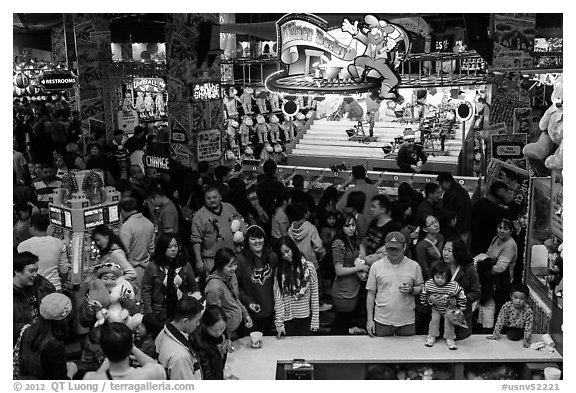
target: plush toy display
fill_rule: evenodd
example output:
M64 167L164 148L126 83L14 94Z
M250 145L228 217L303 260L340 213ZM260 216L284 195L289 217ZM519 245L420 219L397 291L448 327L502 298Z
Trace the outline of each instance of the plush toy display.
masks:
M166 115L165 108L165 103L164 98L162 93L157 93L155 99L156 113L157 117L163 117Z
M139 91L138 93L137 91L137 96L136 100L135 109L136 109L138 113L142 115L145 109L144 98L144 92Z
M279 118L274 114L272 114L269 119L270 123L269 125L270 129L270 134L272 143L277 143L275 142L280 141L280 133Z
M153 117L155 105L150 91L145 93L144 104L145 109L147 117Z
M259 112L262 114L268 113L267 106L266 108L266 103L268 96L267 91L266 93L265 89L262 88L257 91L256 100Z
M251 145L250 135L250 131L254 129L253 126L253 121L251 117L249 116L244 116L238 130L238 132L240 135L240 142L241 146Z
M281 96L275 93L271 93L269 96L269 99L272 111L275 112L279 111L281 110L280 105Z
M237 91L234 87L230 87L228 96L225 96L223 99L224 106L225 106L228 117L234 117L234 118L238 117L238 111L236 106L236 102L242 103L241 99L237 96Z
M252 114L252 105L254 89L250 87L245 87L242 95L241 96L242 107L243 109L245 114Z
M298 112L296 115L296 121L295 119L293 123L294 125L294 133L297 134L304 126L306 122L306 118L304 114L302 112Z
M294 138L294 130L293 117L291 116L286 116L280 127L284 132L285 139L286 143Z
M227 122L227 127L226 134L228 142L229 145L231 149L237 148L236 138L237 132L239 125L237 121L233 119L229 119Z
M277 165L285 165L287 161L287 156L285 152L283 151L283 147L278 143L276 143L273 147L274 150L273 155L273 160L275 161Z
M270 126L266 123L264 116L260 114L258 114L256 118L257 122L256 126L256 130L258 135L259 143L261 144L265 142L268 142L268 131L270 130Z
M249 146L244 149L244 152L241 157L241 160L254 160L255 158L253 154L253 149Z
M132 101L132 95L130 92L126 92L121 107L123 112L128 112L133 109L134 109L134 105Z
M263 162L273 159L273 154L274 150L270 143L266 142L263 147L260 157L260 161Z
M523 150L526 157L538 160L545 160L545 164L547 168L561 170L563 167L563 77L559 76L554 83L554 90L551 96L552 104L546 111L540 121L539 126L542 132L537 142L526 145ZM555 146L557 147L554 152Z

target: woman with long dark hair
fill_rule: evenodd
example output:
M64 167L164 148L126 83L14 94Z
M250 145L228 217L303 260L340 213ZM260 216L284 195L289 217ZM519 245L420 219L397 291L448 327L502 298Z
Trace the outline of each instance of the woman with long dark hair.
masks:
M126 248L119 237L107 225L99 225L94 228L91 237L99 251L99 255L97 263L99 266L108 263L113 263L119 265L123 271L123 277L127 280L131 281L137 278L137 274L134 268L127 259L127 252Z
M234 253L231 249L224 247L216 252L214 260L214 266L206 280L206 287L204 292L207 305L215 305L221 307L226 315L228 333L236 339L247 335L247 330L242 328L242 321L247 329L252 328L252 320L244 305L240 302L239 297L238 281L235 272L237 268L236 257Z
M308 335L319 329L319 306L318 279L314 265L303 257L295 242L289 236L280 237L278 246L279 262L274 281L274 298L275 322L278 338L283 334L288 336L299 335Z
M72 308L72 303L68 297L59 293L53 293L44 297L41 301L39 308L39 320L26 329L22 335L20 345L20 377L28 379L51 380L71 379L78 370L77 366L72 362L68 362L64 344L69 335L70 315Z
M142 310L144 314L155 313L163 320L173 318L176 302L184 296L192 296L200 299L201 295L199 286L195 279L193 269L181 250L179 240L172 234L167 233L160 236L156 245L154 261L149 263L146 267L142 281Z
M256 225L248 227L244 239L244 244L242 252L237 255L237 265L236 274L238 281L240 299L248 311L253 322L253 330L261 331L266 335L272 335L272 328L274 312L274 302L273 289L274 275L278 261L277 255L271 249L266 240L266 237L263 229Z
M452 280L457 282L463 290L467 299L466 309L464 311L464 315L468 328L464 328L460 326L455 326L456 340L461 340L469 337L472 333L472 306L480 297L480 285L478 275L474 266L473 259L466 243L459 237L455 237L447 240L442 251L444 262L447 263L452 274Z
M224 380L224 370L228 352L232 350L227 330L227 317L223 309L216 305L209 305L203 313L200 326L194 332L191 338L193 348L195 349L199 358L202 374L202 379L209 380Z
M343 335L348 334L350 328L353 327L353 321L355 317L355 312L360 296L361 281L358 275L361 272L368 272L369 266L363 262L358 258L359 250L359 240L357 234L357 223L355 217L350 214L345 214L338 226L336 237L332 245L332 252L334 265L336 276L332 288L332 302L335 313L335 318L332 330L333 334Z

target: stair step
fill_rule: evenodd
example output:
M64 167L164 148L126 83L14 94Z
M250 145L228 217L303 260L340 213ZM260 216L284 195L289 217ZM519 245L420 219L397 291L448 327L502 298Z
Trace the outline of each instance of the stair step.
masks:
M363 154L359 155L357 152L348 150L339 150L337 154L332 153L332 155L330 151L324 151L301 149L297 147L293 150L291 154L296 155L314 157L346 157L357 158L359 157L367 159L383 159L384 157L382 151L378 152L375 148L370 154ZM453 156L448 155L444 156L428 156L428 162L442 162L458 164L458 156Z

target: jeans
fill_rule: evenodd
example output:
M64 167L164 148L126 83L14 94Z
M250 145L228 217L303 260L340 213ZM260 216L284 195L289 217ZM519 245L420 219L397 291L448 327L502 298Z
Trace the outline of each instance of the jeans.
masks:
M428 334L429 335L437 338L440 334L439 332L440 322L442 315L437 309L433 307L432 309L431 320L429 325ZM456 336L454 330L454 325L444 314L444 337L447 341L449 339L454 340Z
M380 337L387 336L394 336L392 335L401 336L408 336L415 335L415 325L414 323L402 326L396 326L381 324L375 321L375 326L376 336Z

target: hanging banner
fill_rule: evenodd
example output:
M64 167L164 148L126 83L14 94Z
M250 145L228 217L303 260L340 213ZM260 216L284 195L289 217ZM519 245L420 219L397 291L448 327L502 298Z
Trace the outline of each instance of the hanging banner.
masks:
M533 52L536 27L535 14L496 14L494 17L494 44L493 61L492 66L495 68L511 68L532 67L534 64L534 59L531 53Z
M521 211L526 210L529 194L529 179L530 181L529 172L516 166L497 159L491 159L488 165L486 179L486 189L489 189L491 185L494 181L503 181L508 187L513 196L513 200L521 207Z
M523 153L523 149L527 142L527 134L519 133L521 134L506 134L492 135L491 138L491 150L490 148L492 158L503 160L503 161L510 160L517 166L524 169L526 168L526 159Z
M551 203L550 220L551 230L553 234L557 236L561 239L563 238L563 182L562 171L554 170L551 177Z
M196 137L197 143L197 157L198 161L211 161L220 159L222 151L221 135L221 131L217 129L213 130L207 130L198 132Z
M127 134L132 134L135 128L139 123L138 114L136 110L131 109L129 110L117 110L117 128L124 131L126 135Z
M162 143L156 142L150 144L148 151L145 157L145 163L148 168L152 168L156 169L161 172L169 172L171 168L170 163L170 147L169 143Z

